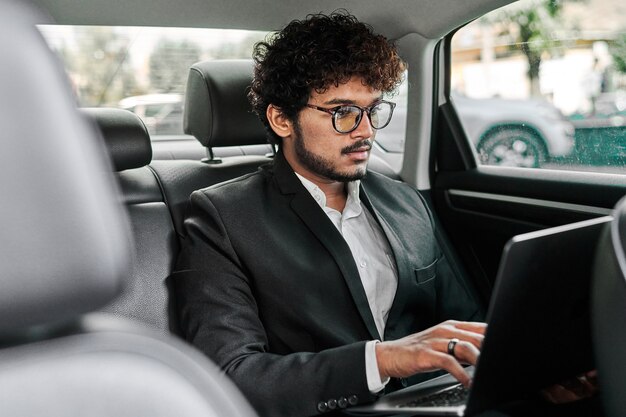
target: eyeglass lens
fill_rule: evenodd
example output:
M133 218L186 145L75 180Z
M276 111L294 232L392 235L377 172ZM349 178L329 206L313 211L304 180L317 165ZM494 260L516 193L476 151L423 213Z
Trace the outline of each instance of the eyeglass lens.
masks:
M363 112L359 107L353 106L341 106L334 114L335 128L341 132L348 132L353 130L357 127L361 120ZM392 114L392 105L386 102L381 102L371 108L369 115L370 123L374 129L380 129L385 127L390 122Z

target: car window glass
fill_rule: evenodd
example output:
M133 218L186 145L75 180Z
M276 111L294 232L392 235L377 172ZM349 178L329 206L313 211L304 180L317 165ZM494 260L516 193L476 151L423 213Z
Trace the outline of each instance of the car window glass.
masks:
M171 106L167 104L154 104L150 105L146 105L145 108L145 114L144 112L145 117L153 117L158 115Z
M621 0L523 0L490 13L460 29L452 38L451 99L462 122L465 132L477 151L479 164L626 173L626 7Z
M53 51L57 53L66 69L79 105L85 107L118 107L132 111L142 118L154 140L184 138L182 119L185 89L189 66L199 61L215 59L250 59L253 45L266 37L267 32L235 30L140 27L119 27L42 25L39 29Z
M397 172L400 172L404 150L406 125L407 117L407 108L408 88L407 75L405 74L403 81L397 90L388 95L386 99L396 104L391 121L386 127L376 132L376 136L374 153L383 159Z
M235 30L166 28L156 28L42 25L39 29L50 46L62 60L71 81L80 106L87 107L117 107L129 110L141 117L154 141L191 138L183 134L183 110L186 81L189 67L195 62L213 59L251 59L253 45L267 36L267 32ZM401 167L404 144L406 117L407 87L404 83L397 92L384 98L397 103L392 120L388 126L377 132L377 140L373 152L385 160L398 173Z

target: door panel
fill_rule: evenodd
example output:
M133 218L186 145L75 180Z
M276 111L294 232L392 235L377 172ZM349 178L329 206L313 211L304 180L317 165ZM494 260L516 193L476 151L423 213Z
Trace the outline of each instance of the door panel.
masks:
M626 176L610 174L485 166L477 166L471 148L464 145L468 139L463 137L463 129L456 125L453 111L445 106L440 109L435 137L439 139L435 148L437 170L433 173L433 204L442 225L464 264L483 296L488 298L495 278L502 250L506 242L514 235L540 229L588 219L610 214L612 208L626 192Z

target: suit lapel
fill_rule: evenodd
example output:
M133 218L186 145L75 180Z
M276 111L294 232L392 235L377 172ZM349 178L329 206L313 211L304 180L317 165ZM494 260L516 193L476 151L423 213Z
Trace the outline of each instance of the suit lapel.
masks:
M376 207L383 207L384 202L377 200L375 194L368 195L366 192L366 184L362 181L361 186L360 199L365 205L378 222L387 238L395 258L398 278L398 284L395 296L386 322L385 331L385 336L393 334L394 330L404 308L410 289L412 272L406 256L405 247L388 221L380 212Z
M280 151L275 157L274 168L274 175L282 194L292 194L291 207L316 237L326 248L338 266L345 280L360 315L372 338L380 339L370 307L351 250L337 229L296 176Z

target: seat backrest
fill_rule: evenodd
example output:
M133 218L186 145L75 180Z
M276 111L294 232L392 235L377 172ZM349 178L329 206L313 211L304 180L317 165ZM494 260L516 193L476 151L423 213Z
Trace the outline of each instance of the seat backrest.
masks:
M592 325L595 357L598 371L601 394L607 416L622 416L626 407L626 398L622 389L626 384L626 223L626 197L616 205L613 214L613 220L606 227L599 240L594 267L592 283Z
M175 339L146 332L118 319L84 314L101 307L117 295L128 272L131 250L128 226L102 146L95 133L75 109L68 81L33 24L42 20L26 0L2 0L0 26L12 36L0 36L0 54L4 62L0 67L0 136L4 151L0 153L0 188L3 192L3 202L0 206L0 366L0 407L3 415L35 416L48 415L79 416L253 416L254 412L232 384L199 352Z
M157 178L152 170L148 166L151 160L152 151L150 139L147 129L139 117L130 111L111 108L89 108L81 110L100 130L113 165L124 205L127 211L131 227L134 247L132 267L122 294L104 307L101 311L137 320L165 333L172 332L177 333L176 325L177 320L169 315L175 309L170 307L170 302L166 279L172 270L179 250L178 240L174 231L172 220Z
M79 117L69 93L69 84L33 24L32 11L26 2L4 1L0 19L3 29L12 36L0 36L0 50L3 60L0 70L0 132L3 149L0 153L0 188L4 195L0 207L0 285L0 334L20 331L34 325L40 326L71 321L77 316L100 307L119 293L129 264L130 246L126 231L126 222L114 197L116 190L108 175L109 167L102 156L103 150L89 125Z

